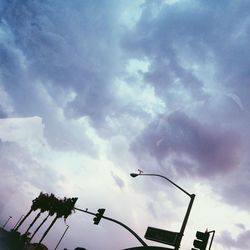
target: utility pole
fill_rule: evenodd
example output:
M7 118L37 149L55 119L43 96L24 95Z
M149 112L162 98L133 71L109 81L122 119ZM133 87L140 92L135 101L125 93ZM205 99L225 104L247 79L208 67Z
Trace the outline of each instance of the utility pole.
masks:
M4 222L3 228L5 228L5 227L9 221L12 217L13 216L9 216L9 217L5 223Z

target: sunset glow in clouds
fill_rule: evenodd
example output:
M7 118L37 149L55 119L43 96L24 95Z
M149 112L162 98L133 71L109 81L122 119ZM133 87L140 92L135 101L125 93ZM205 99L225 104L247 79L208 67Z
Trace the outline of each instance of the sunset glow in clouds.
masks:
M250 133L250 54L249 50L250 30L250 2L243 0L236 1L162 0L135 0L131 1L113 0L101 1L89 0L24 0L0 0L0 165L1 169L0 196L0 217L2 225L10 214L13 218L8 225L8 229L14 226L18 219L29 210L32 201L41 191L54 194L59 197L79 197L76 207L96 212L98 208L106 208L105 215L122 221L143 237L148 226L175 231L179 231L189 200L186 196L169 183L156 177L131 178L129 174L141 169L145 172L165 175L189 192L197 195L180 249L190 250L197 230L217 230L212 250L250 250L250 167L249 149ZM102 220L98 226L94 225L91 216L77 212L66 220L70 227L60 246L70 249L81 246L89 250L117 250L139 245L138 241L124 229L108 221ZM62 218L55 226L45 239L44 243L53 250L66 227ZM20 228L23 233L35 215ZM46 226L34 240L39 240ZM145 240L150 246L156 243Z

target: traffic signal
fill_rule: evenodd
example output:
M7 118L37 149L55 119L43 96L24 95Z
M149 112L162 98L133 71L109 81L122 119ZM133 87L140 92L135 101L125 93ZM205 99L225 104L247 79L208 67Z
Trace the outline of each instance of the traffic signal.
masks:
M193 242L193 246L196 247L191 249L192 250L206 250L206 248L208 241L209 237L209 233L206 231L207 232L203 232L197 231L196 234L196 238Z
M98 225L101 219L102 218L105 211L105 209L101 208L99 210L98 208L98 213L96 213L96 215L93 220L95 225Z

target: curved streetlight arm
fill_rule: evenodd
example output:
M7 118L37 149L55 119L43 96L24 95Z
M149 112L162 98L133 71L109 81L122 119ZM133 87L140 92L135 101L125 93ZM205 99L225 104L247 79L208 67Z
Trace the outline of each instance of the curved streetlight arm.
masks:
M120 225L121 226L128 230L129 232L133 234L142 245L146 247L147 245L133 230L121 222L117 220L104 216L102 216L102 218L113 222ZM96 214L97 213L89 212L90 211L80 209L75 207L74 209L82 212L90 214L95 216Z
M162 175L156 174L145 174L140 172L139 174L133 173L130 174L131 177L136 177L141 175L144 176L155 176L160 177L164 179L165 179L176 187L190 197L190 201L182 223L178 238L175 246L175 250L177 250L179 249L182 238L183 237L186 226L191 210L195 198L195 194L191 194L166 177Z
M192 195L178 185L172 181L168 178L162 175L156 174L147 174L141 173L139 174L133 173L130 174L131 177L135 177L143 175L144 176L156 176L166 179L168 181L183 192L190 197L192 196Z

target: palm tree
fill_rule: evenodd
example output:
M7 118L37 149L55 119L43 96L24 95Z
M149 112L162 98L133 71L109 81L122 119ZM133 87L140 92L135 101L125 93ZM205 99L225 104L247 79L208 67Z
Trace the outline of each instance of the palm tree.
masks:
M14 230L15 231L17 231L19 228L28 217L32 212L37 210L38 208L39 210L40 205L40 201L42 198L44 194L41 192L38 197L33 200L32 199L32 204L30 210L28 212L21 221L18 225Z
M63 204L63 200L60 200L56 198L53 203L52 210L53 208L53 210L56 214L55 218L54 219L51 223L50 225L44 233L42 237L39 242L39 245L48 233L57 220L59 218L63 216L62 206Z
M64 220L66 220L68 216L72 214L73 211L75 211L74 206L76 202L79 199L76 197L72 198L67 198L69 199L64 198L64 204L63 208L64 212L63 218L64 216Z
M48 214L38 227L36 229L32 235L30 239L31 242L32 239L38 231L47 220L49 216L53 216L55 212L52 208L53 200L56 199L54 194L49 194L51 195L47 197L46 210L44 211L48 211Z
M45 194L41 193L41 195L39 201L39 207L40 211L34 219L28 228L25 233L26 234L28 233L30 229L34 224L40 216L41 214L42 213L48 210L48 207L49 197L47 193Z
M56 214L56 216L53 221L52 221L50 225L43 235L39 242L39 245L48 233L57 220L58 219L63 217L66 220L69 215L74 211L74 206L78 198L68 198L70 199L65 198L62 200L57 199L54 201L54 205L53 207Z

